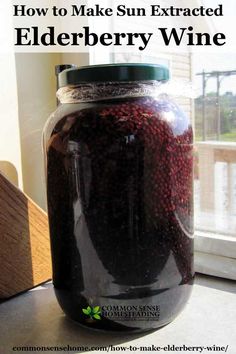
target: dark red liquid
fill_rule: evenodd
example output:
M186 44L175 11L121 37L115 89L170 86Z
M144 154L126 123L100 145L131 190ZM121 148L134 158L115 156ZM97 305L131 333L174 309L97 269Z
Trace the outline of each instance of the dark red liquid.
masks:
M81 110L63 118L55 127L48 145L47 179L48 183L48 207L53 260L54 284L59 302L64 310L69 316L83 324L95 328L119 330L145 330L159 327L171 321L183 308L190 294L193 280L193 248L192 161L192 131L187 119L181 110L171 102L142 97L128 100L106 101L94 104L81 105ZM128 313L127 306L159 306L159 316L150 320L148 311L141 317ZM81 310L88 306L99 306L103 309L100 320L88 318ZM122 314L117 306L126 306Z

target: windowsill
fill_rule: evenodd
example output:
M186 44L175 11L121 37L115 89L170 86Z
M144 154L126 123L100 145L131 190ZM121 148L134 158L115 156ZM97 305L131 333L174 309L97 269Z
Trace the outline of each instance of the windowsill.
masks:
M196 231L195 234L195 269L197 272L210 275L229 279L236 280L236 238L234 237L204 232Z
M1 352L10 353L13 346L96 346L117 345L126 346L133 345L138 347L145 346L157 345L162 347L168 345L205 346L211 345L229 346L228 353L235 353L236 339L234 333L236 312L235 301L236 286L235 282L209 276L197 275L192 295L184 311L170 324L158 331L143 335L108 334L89 331L82 328L66 318L57 303L53 290L52 284L49 283L14 298L1 304L0 309L1 322L0 333Z

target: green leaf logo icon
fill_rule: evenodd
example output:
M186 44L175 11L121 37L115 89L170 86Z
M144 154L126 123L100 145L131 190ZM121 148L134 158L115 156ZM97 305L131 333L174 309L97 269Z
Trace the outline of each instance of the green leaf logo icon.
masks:
M82 312L86 315L90 317L92 319L101 320L101 311L99 306L96 306L92 308L89 305L86 309L82 309Z

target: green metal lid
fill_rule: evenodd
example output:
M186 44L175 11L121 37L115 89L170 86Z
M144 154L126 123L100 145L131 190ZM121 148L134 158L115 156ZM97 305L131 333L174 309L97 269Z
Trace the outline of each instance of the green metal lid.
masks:
M167 81L169 78L169 69L163 66L154 64L109 64L105 65L95 65L87 66L65 70L60 73L58 79L60 88L70 85L74 85L86 83L105 82L123 82L146 81L152 80L157 81Z

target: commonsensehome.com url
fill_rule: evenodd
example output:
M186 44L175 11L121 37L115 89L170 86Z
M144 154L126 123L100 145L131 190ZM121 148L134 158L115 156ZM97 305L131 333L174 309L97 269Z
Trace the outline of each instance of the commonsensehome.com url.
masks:
M105 346L90 346L80 346L76 347L68 345L66 346L31 346L26 346L12 347L13 351L18 352L64 352L78 352L76 353L85 352L119 352L137 353L144 352L158 352L162 353L167 352L175 352L179 353L184 352L200 353L207 352L228 352L229 345L223 346L214 345L208 346L191 346L183 345L179 346L175 345L167 345L163 347L154 345L138 346L131 345L125 346L115 346L111 345Z

